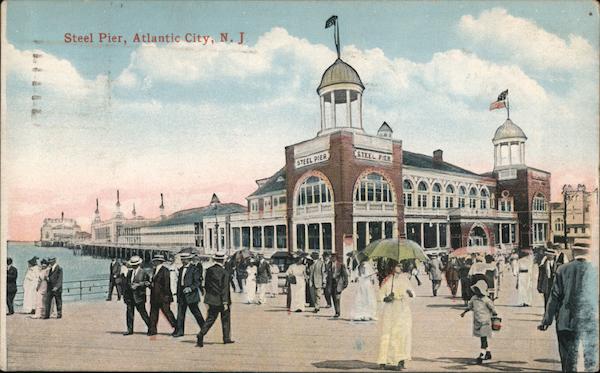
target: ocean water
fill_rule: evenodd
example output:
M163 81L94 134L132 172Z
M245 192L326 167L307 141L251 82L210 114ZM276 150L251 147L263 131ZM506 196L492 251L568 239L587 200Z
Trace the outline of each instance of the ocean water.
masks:
M31 243L18 243L8 242L8 257L13 258L13 265L17 268L18 272L17 284L19 287L17 296L15 300L17 305L21 305L22 293L22 285L27 269L27 261L37 255L39 264L42 258L55 257L58 263L63 269L63 302L76 301L80 301L79 281L84 280L96 280L83 282L83 287L81 301L89 301L105 299L108 289L109 269L110 259L104 258L97 258L86 256L74 255L72 250L61 247L38 247ZM116 289L112 296L116 298ZM72 284L71 281L77 281Z

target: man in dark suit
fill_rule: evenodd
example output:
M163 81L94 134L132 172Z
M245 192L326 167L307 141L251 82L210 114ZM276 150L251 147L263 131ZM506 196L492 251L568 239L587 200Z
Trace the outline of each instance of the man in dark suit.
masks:
M55 300L57 315L58 320L62 317L62 297L63 275L63 271L56 261L56 258L53 257L48 260L50 269L48 276L48 287L45 306L45 312L44 319L48 319L50 315L52 300Z
M159 315L159 311L161 311L173 329L177 327L175 316L171 310L170 305L173 300L171 288L170 272L167 268L163 266L165 259L163 255L155 255L152 260L152 264L154 265L154 269L151 284L150 307L150 326L148 335L157 335L157 326Z
M203 347L203 343L204 337L213 325L220 313L222 326L223 342L226 344L235 343L231 340L230 309L231 302L230 295L230 274L224 269L223 265L226 255L222 252L218 252L213 256L214 264L206 270L205 290L206 292L204 303L208 305L208 316L206 322L197 335L197 347Z
M331 291L334 305L335 309L335 313L334 317L337 318L341 315L340 303L342 291L348 286L348 273L342 259L338 255L336 257L335 263L332 264L331 269Z
M14 299L17 292L17 287L16 280L17 282L18 273L17 269L12 265L12 258L8 257L7 260L7 285L6 283L7 289L7 306L8 310L7 315L11 315L14 314Z
M178 305L177 320L177 325L176 329L172 335L174 337L180 337L184 335L185 318L188 307L201 329L205 322L198 305L200 301L200 290L202 285L201 280L201 272L197 266L191 264L193 255L189 253L183 253L180 257L183 265L179 270L177 289L177 301Z
M597 269L588 259L588 248L574 247L573 251L575 260L567 264L561 265L556 272L553 284L544 317L537 329L546 330L556 319L556 330L563 373L577 371L577 364L580 341L583 346L584 366L586 371L598 371L598 276Z
M141 266L143 261L139 256L135 255L130 258L129 263L130 269L127 274L126 280L124 286L124 290L123 299L127 306L126 318L127 326L127 331L122 334L126 336L133 334L134 326L134 309L136 309L147 326L148 328L148 335L150 335L150 320L146 310L146 289L150 284L148 274L147 275Z
M325 286L323 290L325 299L327 303L327 308L331 308L332 304L333 295L332 294L332 268L333 264L331 260L331 255L329 252L325 252L323 255L324 262L326 274Z
M121 281L120 276L121 264L113 257L109 266L109 288L108 295L106 300L111 302L112 298L113 289L116 288L117 292L117 300L120 300L121 296L121 288L120 283Z

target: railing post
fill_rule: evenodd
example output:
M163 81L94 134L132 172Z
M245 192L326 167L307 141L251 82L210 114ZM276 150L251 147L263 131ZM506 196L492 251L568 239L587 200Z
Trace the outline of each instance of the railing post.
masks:
M82 300L82 281L79 281L80 287L79 285L80 296L80 300Z

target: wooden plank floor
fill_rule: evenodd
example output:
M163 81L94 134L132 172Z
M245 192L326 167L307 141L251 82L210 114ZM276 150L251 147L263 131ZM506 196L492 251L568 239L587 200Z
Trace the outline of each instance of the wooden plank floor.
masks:
M235 294L232 310L233 345L223 345L219 320L205 339L205 348L195 348L195 338L198 328L190 313L186 320L186 337L175 339L170 337L171 329L163 318L159 323L159 336L148 337L142 321L136 313L136 334L125 337L125 305L121 302L70 303L65 305L62 319L39 320L16 314L7 319L8 370L31 371L37 370L162 371L222 371L226 370L249 371L327 371L352 369L364 371L377 368L378 326L376 322L353 322L347 319L352 302L355 284L350 285L342 300L342 319L330 320L333 309L324 309L319 313L289 313L284 308L285 296L281 295L262 306L241 304L241 295ZM536 306L527 308L515 307L516 297L512 275L507 274L504 289L497 303L503 322L503 329L489 341L495 358L484 367L473 365L472 361L479 351L479 340L471 336L471 317L459 318L461 299L452 299L443 283L439 297L431 297L430 283L426 280L417 290L418 296L413 304L413 360L407 364L409 370L426 371L535 371L540 372L561 370L554 331L540 332L535 330L543 311L541 296L535 295Z

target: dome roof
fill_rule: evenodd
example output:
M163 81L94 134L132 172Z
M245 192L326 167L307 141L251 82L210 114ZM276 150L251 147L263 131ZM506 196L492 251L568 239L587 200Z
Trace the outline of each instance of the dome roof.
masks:
M515 124L508 118L496 131L494 136L493 141L500 141L504 139L515 138L521 138L526 140L527 138L525 134L521 128Z
M323 74L321 82L317 90L318 91L325 87L335 84L346 83L350 83L359 85L360 87L364 89L364 86L358 74L354 68L339 58L330 66L329 66Z

